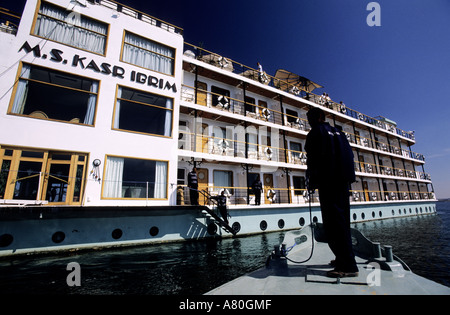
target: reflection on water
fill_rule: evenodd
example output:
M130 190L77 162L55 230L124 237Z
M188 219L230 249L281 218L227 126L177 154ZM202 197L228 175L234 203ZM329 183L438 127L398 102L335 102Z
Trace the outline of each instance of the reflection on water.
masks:
M150 294L154 295L193 294L202 294L226 282L263 266L274 245L279 244L285 233L269 233L244 238L213 240L156 245L144 247L79 253L45 257L18 258L0 261L1 274L0 279L0 293L57 294ZM408 264L413 272L450 287L450 274L448 270L450 259L450 234L448 230L450 219L450 203L439 202L437 206L438 214L415 217L394 219L354 224L366 236L373 241L377 241L384 245L391 245L395 254ZM69 287L66 282L66 278L70 272L66 269L68 262L78 262L81 268L81 287Z

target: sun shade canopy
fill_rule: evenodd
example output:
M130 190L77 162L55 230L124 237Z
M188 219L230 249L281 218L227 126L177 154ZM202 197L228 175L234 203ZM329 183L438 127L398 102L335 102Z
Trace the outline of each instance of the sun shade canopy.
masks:
M298 89L303 90L307 92L311 92L317 88L322 88L324 87L306 78L290 72L282 69L278 69L275 76L276 80L275 81L276 86L283 90L291 90L293 86L297 87Z

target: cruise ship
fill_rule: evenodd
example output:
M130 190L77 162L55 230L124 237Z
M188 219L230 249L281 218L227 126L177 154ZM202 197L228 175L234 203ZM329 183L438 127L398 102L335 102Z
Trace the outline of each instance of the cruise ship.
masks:
M0 256L150 244L171 241L197 240L212 237L230 237L257 233L297 229L314 221L322 222L317 193L309 198L305 185L306 157L304 146L309 129L305 113L312 107L322 107L329 123L342 129L352 146L357 180L351 187L351 222L436 213L436 200L431 179L424 169L425 156L412 150L415 140L414 132L401 130L394 121L384 117L370 117L341 103L331 101L318 83L282 68L272 74L241 64L227 56L184 42L183 29L112 0L28 0L21 15L1 8L0 42L3 48L0 52ZM220 217L213 197L223 193L227 197L228 225ZM195 167L198 180L199 206L192 202L188 175ZM263 188L259 205L252 186L259 176Z

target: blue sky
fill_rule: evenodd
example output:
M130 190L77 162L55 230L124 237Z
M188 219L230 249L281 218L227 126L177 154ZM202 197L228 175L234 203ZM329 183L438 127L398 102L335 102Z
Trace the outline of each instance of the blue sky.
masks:
M381 115L396 121L402 130L415 130L416 143L411 149L426 156L425 171L431 175L437 198L450 198L450 0L380 0L381 26L368 27L366 20L371 11L366 10L369 0L230 0L224 1L204 0L188 1L184 0L156 1L122 0L121 2L180 27L184 28L185 41L195 45L202 43L204 48L254 68L259 61L268 73L274 75L277 69L285 69L308 78L324 86L318 93L327 92L334 101L342 101L349 107L374 117ZM16 5L17 0L8 0L2 6L8 7L7 3Z

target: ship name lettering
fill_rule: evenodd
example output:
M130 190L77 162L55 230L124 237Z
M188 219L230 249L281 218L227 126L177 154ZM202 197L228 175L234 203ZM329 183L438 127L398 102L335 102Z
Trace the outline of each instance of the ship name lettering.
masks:
M75 68L80 68L84 70L90 70L95 72L113 76L121 79L125 79L126 70L122 67L105 62L101 63L97 62L93 59L89 59L87 57L76 54L72 58L71 66ZM171 83L164 79L133 70L130 75L130 81L142 84L147 84L147 86L157 88L161 90L167 90L176 93L177 89L176 83ZM27 54L33 52L34 57L37 58L47 59L47 54L43 53L41 48L38 44L32 47L26 40L19 50L19 52L23 51ZM50 61L57 63L67 64L70 59L63 57L64 53L62 50L53 48L49 52Z
M101 73L109 75L110 73L114 77L124 78L125 70L121 67L117 66L113 66L107 63L102 63L99 67L97 64L93 59L88 63L86 65L86 57L81 57L77 54L73 57L72 66L76 67L78 66L82 68L83 69L90 69L94 71L95 72ZM111 69L112 66L112 71Z
M143 84L147 83L148 86L151 86L156 88L163 89L172 90L175 94L177 91L176 84L171 84L167 81L164 81L164 79L160 79L156 77L149 75L148 76L145 74L140 72L132 71L130 77L131 82L135 82Z

